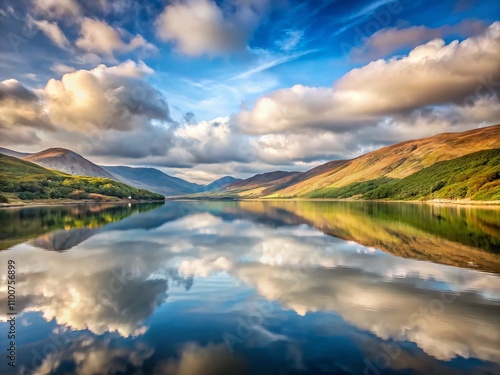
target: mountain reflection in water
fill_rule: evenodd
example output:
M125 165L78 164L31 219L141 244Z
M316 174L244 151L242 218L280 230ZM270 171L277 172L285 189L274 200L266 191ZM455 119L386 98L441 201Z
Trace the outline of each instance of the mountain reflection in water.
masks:
M17 354L18 372L45 374L242 374L495 374L500 370L500 309L499 210L479 208L357 202L261 201L250 202L173 202L162 205L44 207L0 210L1 242L0 263L6 265L9 258L16 262ZM0 334L6 336L8 315L1 313ZM0 305L7 306L6 293L1 294ZM0 367L2 373L10 371L4 360ZM6 292L6 279L2 279L0 286Z

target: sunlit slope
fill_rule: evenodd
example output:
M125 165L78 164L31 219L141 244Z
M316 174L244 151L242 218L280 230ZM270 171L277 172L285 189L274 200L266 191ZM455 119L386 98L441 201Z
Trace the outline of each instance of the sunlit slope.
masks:
M85 176L98 177L102 177L116 180L115 176L110 173L99 166L86 159L73 151L62 148L50 148L34 154L23 157L24 160L34 163L43 167L59 171L67 174Z
M303 174L299 172L291 172L277 171L257 175L245 180L241 180L230 185L223 191L212 194L207 195L213 197L219 196L224 197L234 197L255 198L271 194L289 185Z
M467 199L489 201L500 200L500 149L492 149L473 153L454 159L437 163L400 180L379 187L366 193L362 198L373 199L386 199L399 200L420 198L425 199Z
M306 197L318 190L326 188L340 188L355 183L381 179L384 183L393 179L401 179L438 162L452 159L478 151L497 148L500 143L500 125L488 127L459 133L444 133L432 137L404 142L383 148L343 163L329 163L332 168L318 167L316 174L313 170L306 172L309 176L291 184L265 196L270 197Z

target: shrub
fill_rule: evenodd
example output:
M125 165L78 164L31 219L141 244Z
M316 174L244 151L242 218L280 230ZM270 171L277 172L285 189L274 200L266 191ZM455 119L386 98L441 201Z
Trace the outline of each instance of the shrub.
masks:
M24 200L31 200L36 199L36 195L32 192L28 191L23 191L25 192L20 192L18 195L19 199Z

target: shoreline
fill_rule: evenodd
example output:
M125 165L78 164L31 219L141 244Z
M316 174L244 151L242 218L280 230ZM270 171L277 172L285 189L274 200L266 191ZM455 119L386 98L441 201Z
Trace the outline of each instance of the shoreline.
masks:
M19 208L26 207L55 206L78 205L110 204L126 204L149 203L158 203L165 202L165 200L134 200L124 199L108 201L82 200L70 200L64 199L62 200L41 200L21 202L4 203L0 203L0 208Z
M448 199L420 200L372 200L350 199L326 198L233 198L229 197L225 198L191 197L166 197L165 201L172 201L176 200L181 201L225 201L229 202L250 201L256 201L260 202L271 201L281 201L285 202L289 201L291 202L296 201L319 202L359 202L396 203L427 204L430 205L466 206L496 208L500 208L500 200L490 201L455 200Z
M367 202L386 203L400 203L421 204L441 206L452 206L494 208L500 208L500 201L482 201L460 200L445 200L445 199L421 201L417 200L408 201L402 200L369 200L349 199L327 198L209 198L177 197L166 197L165 200L132 200L124 199L108 201L80 200L41 200L21 202L4 203L0 203L0 208L26 207L47 206L70 205L116 204L159 203L169 201L203 201L226 202L246 202L251 201L264 202L268 201L295 202L358 202L363 203Z

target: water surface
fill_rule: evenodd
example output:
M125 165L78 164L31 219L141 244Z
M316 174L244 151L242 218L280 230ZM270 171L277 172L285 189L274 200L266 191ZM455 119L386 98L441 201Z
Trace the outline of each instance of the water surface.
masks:
M6 270L8 260L16 261L17 369L8 368L6 359L0 361L0 373L74 374L494 374L500 372L500 210L478 208L356 202L168 202L163 205L103 205L0 209L0 265ZM3 275L0 284L0 337L7 337L7 280Z

